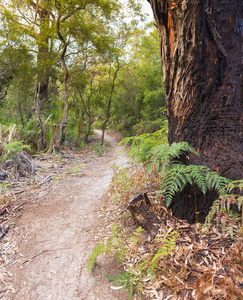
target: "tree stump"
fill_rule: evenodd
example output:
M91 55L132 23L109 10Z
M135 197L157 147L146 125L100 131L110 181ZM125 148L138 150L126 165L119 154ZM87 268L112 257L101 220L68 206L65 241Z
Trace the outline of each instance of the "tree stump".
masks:
M129 204L127 208L130 212L131 213L134 220L138 225L143 227L146 230L152 233L156 233L158 231L160 222L157 216L154 214L152 205L146 193L144 193L133 199Z

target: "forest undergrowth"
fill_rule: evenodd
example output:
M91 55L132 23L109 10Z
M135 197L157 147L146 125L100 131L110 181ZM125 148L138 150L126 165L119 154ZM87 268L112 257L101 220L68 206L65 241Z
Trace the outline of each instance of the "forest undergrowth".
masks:
M116 168L107 196L120 203L124 209L117 223L113 225L110 235L99 243L93 252L88 263L88 271L92 270L99 255L114 255L117 263L124 265L124 274L115 276L105 275L112 283L120 287L122 291L128 289L130 299L243 299L243 232L242 223L243 215L241 216L243 197L239 195L243 188L243 181L231 181L203 166L185 165L180 160L181 155L189 152L199 155L188 143L175 143L169 146L165 141L165 131L161 130L152 134L144 134L138 137L125 138L121 143L126 144L130 142L131 147L128 154L134 159L130 166ZM213 188L218 192L219 198L214 202L204 224L197 222L190 224L173 216L169 207L176 192L184 189L187 184L198 187L204 193ZM143 230L150 221L144 219L147 215L142 213L141 207L146 205L147 198L150 203L149 212L157 224L149 231ZM134 203L142 194L141 201ZM133 213L136 205L137 211Z

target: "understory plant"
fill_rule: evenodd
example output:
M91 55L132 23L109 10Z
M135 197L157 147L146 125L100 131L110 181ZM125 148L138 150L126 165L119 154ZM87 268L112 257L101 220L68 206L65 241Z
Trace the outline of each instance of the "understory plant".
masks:
M141 295L142 285L142 280L141 276L138 276L134 271L133 273L132 269L120 275L109 275L105 274L105 276L106 278L117 286L121 286L122 288L122 292L126 290L127 288L128 292L128 299L131 299L133 295L134 291L134 288L137 287Z
M95 248L88 262L88 271L91 271L99 254L111 255L115 255L117 264L125 260L126 253L134 258L134 262L132 266L122 274L118 275L105 275L105 277L117 286L122 286L122 291L128 290L129 299L131 299L135 288L139 291L140 295L142 291L142 283L143 279L148 279L156 278L156 272L162 270L168 279L170 273L169 260L170 257L174 252L176 248L176 241L180 234L176 231L171 231L161 238L154 240L158 248L149 258L140 257L138 253L134 250L137 246L143 231L142 227L138 227L129 238L125 236L125 232L123 227L115 223L112 227L111 234L107 240L102 240ZM162 269L160 266L161 261L163 261L166 260L166 269Z
M31 147L28 145L24 145L22 141L13 141L8 144L3 148L3 152L6 153L1 157L1 161L5 161L9 159L13 159L16 154L24 149L31 150Z
M220 191L220 195L218 199L214 202L208 215L206 218L205 225L204 229L207 229L209 225L211 225L213 221L217 225L215 226L219 226L224 230L228 229L232 238L233 238L233 227L237 222L241 221L242 231L242 238L243 236L243 209L242 211L243 203L243 196L240 195L240 193L243 189L243 180L237 180L231 182L222 189ZM237 210L239 211L234 211L234 205ZM241 217L239 212L241 211Z
M93 251L89 260L88 263L87 267L88 271L91 271L99 255L102 254L108 255L114 253L116 258L116 262L118 263L124 260L126 249L123 245L123 244L126 239L124 236L125 233L122 227L118 224L113 224L111 232L109 237L106 241L104 240L100 241Z
M171 144L165 143L164 136L164 130L163 129L151 134L144 134L138 137L125 138L121 143L126 144L131 141L131 149L129 152L131 157L138 163L142 163L143 166L147 173L150 177L159 178L160 184L159 193L163 193L165 197L165 202L167 206L170 206L176 193L182 191L188 183L193 186L195 190L197 186L205 195L208 190L214 189L218 192L228 184L230 183L230 180L209 169L205 166L189 164L182 161L182 157L186 157L190 153L195 155L199 155L195 149L186 142L174 143ZM197 207L196 202L194 207Z
M149 188L151 181L148 177L143 169L130 170L126 167L122 166L116 166L112 169L114 169L115 173L109 186L109 191L111 195L113 201L117 202L120 201L126 204L132 197L136 197L140 193L146 192Z
M97 156L101 156L106 152L107 152L110 145L109 144L109 143L104 144L104 145L99 144L101 143L95 143L93 146L93 148L95 152L95 153Z
M124 138L118 145L122 145L127 146L125 145L131 144L131 149L132 150L128 151L130 157L134 159L137 164L142 163L145 168L149 162L150 156L150 151L155 147L161 144L167 143L167 130L168 126L166 122L161 130L159 130L153 133L145 133L141 135Z

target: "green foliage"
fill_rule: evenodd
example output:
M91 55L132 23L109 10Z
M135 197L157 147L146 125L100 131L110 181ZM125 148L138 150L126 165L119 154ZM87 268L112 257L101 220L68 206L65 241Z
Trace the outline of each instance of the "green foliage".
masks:
M157 30L152 28L153 25L148 28L150 30L134 30L130 38L128 45L129 53L127 53L127 62L118 75L119 87L116 91L116 93L112 107L112 121L116 124L118 129L126 136L149 132L153 132L159 129L161 121L165 120L166 116L164 108L166 107L165 95L162 83L163 79L161 69L161 65L159 53L159 42Z
M126 239L124 236L124 232L119 224L113 224L112 229L110 235L106 241L102 240L95 248L88 262L87 268L89 272L90 271L91 271L98 256L100 254L110 255L112 253L116 254L115 255L117 264L118 264L123 261L127 250L126 249L123 244Z
M89 259L87 267L88 272L90 272L93 268L98 256L99 256L99 255L104 253L105 249L104 241L99 242L98 244L93 251Z
M158 260L162 257L166 257L168 262L168 256L172 254L176 247L176 241L179 236L179 233L176 231L172 231L165 237L158 240L161 244L157 252L154 256L151 262L151 265L147 272L153 275L154 271L154 270L157 266ZM167 265L167 274L168 272L168 264Z
M187 142L183 142L179 143L172 143L171 145L167 144L163 144L161 143L157 146L153 147L148 154L148 169L147 167L148 172L152 172L153 171L163 173L167 171L172 168L171 167L172 163L175 162L176 158L178 161L182 155L189 152L193 153L197 155L199 155L198 154L194 148L190 146Z
M121 196L121 191L124 192L128 192L132 190L131 182L130 178L130 174L127 168L125 167L119 168L119 167L115 167L116 170L118 170L118 172L116 172L112 179L112 181L110 184L110 189L113 201L117 202L118 201L120 200Z
M111 255L111 254L115 254L116 260L117 265L123 261L124 261L125 255L127 251L125 247L125 243L129 240L129 238L124 236L126 234L125 233L122 226L118 224L113 224L110 235L106 241L102 240L94 249L88 262L87 268L89 272L91 271L94 266L94 264L100 254ZM140 227L138 227L134 233L133 231L133 235L132 239L136 237L136 243L138 242L137 238L141 236L141 232L144 230Z
M146 133L139 136L128 137L123 139L119 144L120 145L122 144L126 146L129 143L131 143L131 150L129 151L129 155L138 163L142 163L147 164L151 155L150 152L153 149L157 146L166 141L166 139L167 123L165 123L162 129L159 130L153 133Z
M102 120L97 120L93 122L92 127L93 128L98 129L102 129L102 122L103 124Z
M178 162L171 165L169 169L164 174L161 185L161 192L164 192L165 194L166 205L169 206L172 202L174 196L178 191L182 191L187 184L193 185L197 185L204 195L209 190L215 189L218 192L226 185L230 182L227 178L221 176L215 172L213 172L208 168L204 166L190 165L183 165Z
M37 138L40 132L40 127L37 119L31 119L25 124L26 125L22 127L21 132L24 137L26 143L31 144L33 148L36 148L37 150Z
M164 193L165 197L165 201L167 206L171 205L173 198L177 192L180 192L189 184L195 187L197 186L205 195L208 190L214 189L219 193L221 189L231 182L230 180L221 176L215 172L213 172L208 168L204 166L183 164L182 158L187 159L187 154L199 155L196 150L186 142L174 143L170 145L162 139L166 131L166 126L164 128L151 134L147 133L139 136L125 138L119 143L126 145L131 141L131 149L129 152L130 156L138 163L142 163L145 168L148 175L159 174L160 182L160 189L159 193ZM128 175L121 174L124 178L128 178Z
M131 269L123 274L119 275L105 275L106 278L113 283L118 286L123 286L122 291L126 290L127 288L128 292L128 298L131 299L133 295L134 291L134 287L138 285L138 284L142 282L142 278L141 277L136 275Z
M141 232L142 232L145 230L141 227L143 226L141 226L137 228L135 232L133 232L133 236L129 238L131 239L130 240L134 243L135 243L136 245L139 240L140 235L141 237Z
M227 228L233 240L233 227L240 219L240 214L231 210L235 204L240 212L241 210L242 212L241 218L242 226L242 235L243 237L243 210L242 210L243 204L243 196L231 193L233 190L235 193L243 190L243 180L239 180L231 182L222 189L220 191L220 197L214 202L208 215L206 218L204 230L208 228L208 226L212 224L213 221L216 225L221 227L224 232Z
M142 279L147 277L151 278L156 277L156 271L161 269L159 266L159 261L165 258L167 261L167 270L163 270L168 274L169 270L169 265L168 261L171 254L172 255L176 248L176 241L180 234L176 231L172 231L162 238L155 240L155 241L159 246L158 250L151 259L152 260L147 260L143 258L136 257L137 262L136 267L136 271L133 271L134 266L128 271L123 274L119 275L105 275L107 279L114 283L118 286L122 286L122 292L127 288L129 297L130 300L134 292L135 287L137 287L141 294L142 288ZM133 236L129 238L130 241L137 243L136 237L140 237L143 230L140 226L134 233L133 231ZM103 244L102 243L96 246L104 252ZM127 239L123 239L123 244L127 243ZM95 249L95 255L99 252Z
M70 170L66 173L69 174L77 174L78 171L82 168L83 168L83 165L78 165L74 167L69 169Z
M95 143L93 146L93 148L95 152L95 153L97 156L101 156L106 152L108 151L108 147L110 146L109 143L104 144L102 145L99 143Z
M3 152L7 153L0 158L2 159L0 160L5 161L9 159L13 159L16 154L24 149L31 150L31 147L28 145L24 145L22 141L14 141L8 144L3 148Z

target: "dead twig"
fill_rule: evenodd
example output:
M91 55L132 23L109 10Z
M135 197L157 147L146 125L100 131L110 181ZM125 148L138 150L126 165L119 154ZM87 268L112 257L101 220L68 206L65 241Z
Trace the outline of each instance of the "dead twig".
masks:
M70 247L65 248L51 249L47 249L43 250L30 258L24 261L22 264L24 264L31 261L32 260L44 253L50 252L64 250L68 250L72 248Z
M48 182L50 182L53 178L52 179L51 175L48 175L47 177L42 180L39 184L39 186L43 185Z

